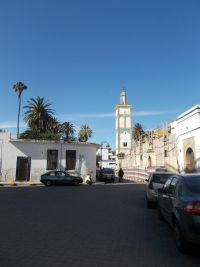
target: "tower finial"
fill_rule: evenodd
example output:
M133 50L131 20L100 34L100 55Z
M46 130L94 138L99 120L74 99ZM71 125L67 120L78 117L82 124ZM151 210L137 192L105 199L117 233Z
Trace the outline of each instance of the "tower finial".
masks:
M122 87L122 90L120 96L120 104L122 105L126 105L126 94L125 87Z

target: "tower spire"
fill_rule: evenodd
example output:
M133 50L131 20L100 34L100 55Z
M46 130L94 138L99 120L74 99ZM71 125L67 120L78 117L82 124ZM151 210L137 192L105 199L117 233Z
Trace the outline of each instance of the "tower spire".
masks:
M120 95L120 105L126 105L126 93L125 88L123 88Z
M126 154L130 154L130 153L132 146L132 105L127 104L126 101L126 92L124 88L121 90L120 97L120 104L116 105L116 109L115 107L116 113L116 154L122 153Z

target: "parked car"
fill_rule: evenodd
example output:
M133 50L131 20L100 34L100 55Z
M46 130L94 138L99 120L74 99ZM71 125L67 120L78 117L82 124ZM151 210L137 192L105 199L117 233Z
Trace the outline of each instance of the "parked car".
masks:
M71 175L65 171L49 171L49 172L42 174L41 177L40 181L45 185L47 186L59 184L70 184L77 185L83 182L83 179L79 176L75 176Z
M188 175L172 175L169 180L165 184L162 189L159 189L158 200L158 214L160 219L165 219L170 225L174 230L176 243L179 250L183 252L187 251L188 245L190 243L196 244L200 245L200 174L195 175L192 174Z
M109 182L113 182L114 184L115 178L115 174L114 169L110 168L102 168L99 172L98 176L98 180L101 181L105 182L105 183Z
M152 172L149 177L150 178L146 179L147 184L146 187L146 204L147 208L150 208L157 203L158 191L159 188L162 188L165 183L173 173L167 172Z

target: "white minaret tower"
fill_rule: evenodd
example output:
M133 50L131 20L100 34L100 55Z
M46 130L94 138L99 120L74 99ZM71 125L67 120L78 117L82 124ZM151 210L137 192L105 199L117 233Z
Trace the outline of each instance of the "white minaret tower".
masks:
M126 93L124 89L123 89L120 95L120 104L116 105L116 109L115 107L116 113L116 155L120 153L129 154L130 154L132 146L132 105L128 105L126 102Z

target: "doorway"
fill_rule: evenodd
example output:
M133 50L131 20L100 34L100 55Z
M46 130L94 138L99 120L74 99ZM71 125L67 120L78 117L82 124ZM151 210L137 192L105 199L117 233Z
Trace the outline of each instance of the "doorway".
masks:
M31 157L17 157L16 175L16 181L30 181L30 175L31 161Z
M194 153L191 147L189 147L186 152L185 163L186 163L185 166L185 172L187 173L191 173L196 171L195 164L195 160Z
M148 158L148 167L151 168L152 166L152 160L150 155Z
M74 150L66 150L66 170L73 170L75 169L76 161L76 151Z

